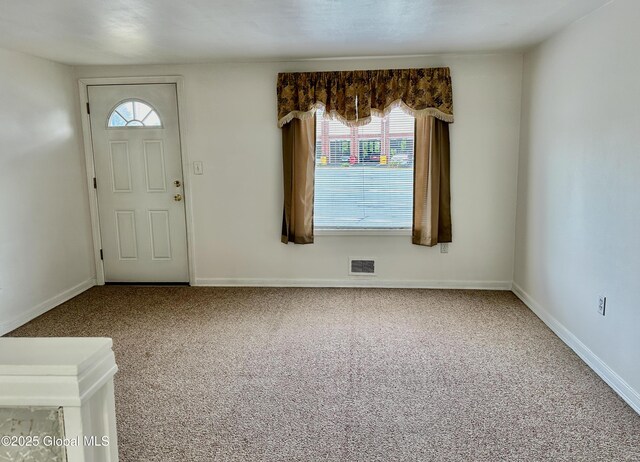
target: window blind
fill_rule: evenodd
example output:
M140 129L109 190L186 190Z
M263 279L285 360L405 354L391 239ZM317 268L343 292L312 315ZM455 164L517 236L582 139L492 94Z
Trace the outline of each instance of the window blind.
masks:
M315 229L411 229L413 206L414 118L395 108L384 118L372 116L372 121L365 126L350 128L338 121L324 119L324 111L319 109L316 114L316 159L315 182L314 225Z

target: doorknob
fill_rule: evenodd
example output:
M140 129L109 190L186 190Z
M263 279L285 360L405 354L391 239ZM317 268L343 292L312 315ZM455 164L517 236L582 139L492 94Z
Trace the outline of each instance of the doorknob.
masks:
M174 195L174 201L182 201L182 196L181 194L178 194Z
M181 184L180 180L175 180L174 183L175 187L180 187L181 185Z

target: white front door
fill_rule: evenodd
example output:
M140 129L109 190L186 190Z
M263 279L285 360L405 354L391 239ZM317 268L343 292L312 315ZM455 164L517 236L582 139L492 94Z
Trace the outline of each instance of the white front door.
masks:
M150 84L145 85L97 85L88 87L88 94L98 202L101 241L106 282L189 282L183 180L179 133L176 84Z

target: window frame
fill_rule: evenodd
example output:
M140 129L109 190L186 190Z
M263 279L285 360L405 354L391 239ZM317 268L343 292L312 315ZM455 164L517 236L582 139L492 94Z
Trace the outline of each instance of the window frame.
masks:
M149 102L138 98L127 98L118 102L109 112L106 119L106 129L109 130L136 129L164 129L163 119L161 116L159 111ZM138 102L147 106L152 109L145 117L154 112L160 121L160 125L146 126L143 121L140 121L143 125L110 126L109 123L113 114L116 112L126 121L124 117L117 109L122 105L129 102L133 103ZM131 120L137 120L136 118Z
M412 228L314 228L314 235L317 236L412 236Z
M388 158L387 162L391 161L390 146L390 139L400 139L409 135L413 139L414 153L414 162L415 160L415 129L413 133L405 132L391 132L389 122L385 121L383 115L381 122L381 132L376 134L366 133L357 134L359 127L349 127L350 133L348 134L335 135L329 136L329 128L328 124L323 124L321 135L321 139L325 139L329 142L325 143L320 140L316 140L316 147L320 142L321 156L326 156L329 163L331 160L331 141L338 140L349 140L351 153L356 155L360 161L359 146L362 141L379 140L381 144L380 155L386 152ZM331 228L327 227L317 228L314 222L314 229L313 231L315 236L412 236L412 227L398 228ZM317 151L314 155L314 161L317 166ZM414 163L412 169L416 168Z

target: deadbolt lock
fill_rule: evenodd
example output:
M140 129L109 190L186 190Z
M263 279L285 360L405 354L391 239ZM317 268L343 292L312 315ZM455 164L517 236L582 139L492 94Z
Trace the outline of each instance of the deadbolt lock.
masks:
M174 196L174 200L177 201L182 201L182 196L181 194L177 194L175 195Z
M181 185L181 184L180 180L175 180L174 183L175 187L180 187Z

